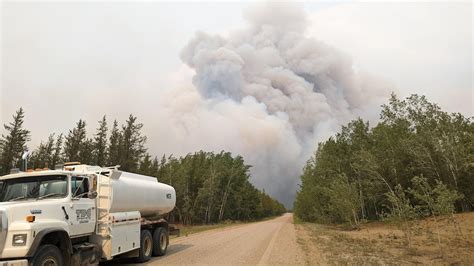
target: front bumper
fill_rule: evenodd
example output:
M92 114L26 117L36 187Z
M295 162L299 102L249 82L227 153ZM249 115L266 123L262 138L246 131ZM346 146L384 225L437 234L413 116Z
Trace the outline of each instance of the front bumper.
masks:
M31 235L31 226L26 222L22 222L16 223L16 227L11 228L11 224L9 224L7 212L4 208L0 208L0 266L9 265L28 265L27 260L22 258L25 258L31 244L32 239L28 239ZM27 234L27 243L22 246L14 246L11 244L13 241L13 234ZM25 260L27 264L22 264Z
M28 266L28 260L24 259L18 259L18 260L0 261L0 266Z

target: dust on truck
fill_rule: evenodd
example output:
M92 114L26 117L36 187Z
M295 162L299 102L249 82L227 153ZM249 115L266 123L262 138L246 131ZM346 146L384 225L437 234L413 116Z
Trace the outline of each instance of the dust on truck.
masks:
M116 167L106 168L81 164L70 163L57 170L49 170L15 173L0 177L0 265L92 265L119 257L133 257L139 262L146 262L153 256L161 256L165 254L168 246L170 233L180 233L163 218L175 207L176 195L173 187L158 182L156 178L121 171Z

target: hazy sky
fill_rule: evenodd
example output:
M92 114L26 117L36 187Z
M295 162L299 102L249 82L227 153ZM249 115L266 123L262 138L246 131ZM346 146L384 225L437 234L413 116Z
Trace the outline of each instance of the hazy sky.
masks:
M144 132L148 137L149 152L159 155L173 153L179 155L202 149L219 150L225 148L241 153L240 147L235 148L226 144L232 139L224 138L200 143L198 138L191 143L180 141L163 141L163 136L167 136L167 124L163 124L163 113L156 113L163 101L163 92L190 86L194 71L182 62L180 53L197 31L220 35L225 38L248 25L242 13L253 5L247 2L232 3L100 2L93 1L69 3L12 1L1 1L1 69L0 108L2 124L10 120L15 110L22 106L26 112L25 126L33 132L30 147L35 147L52 132L67 132L80 117L87 120L89 133L95 131L96 123L104 113L111 119L124 120L132 112L145 124ZM307 28L305 35L323 42L337 49L352 59L354 70L376 77L386 84L384 88L404 96L414 93L424 94L450 112L460 112L468 116L474 115L473 100L472 69L472 2L451 3L447 1L434 3L323 3L306 3L302 5L307 15ZM314 137L319 140L332 133L332 129ZM372 119L378 115L375 107L368 116ZM258 187L266 187L265 182L257 182Z

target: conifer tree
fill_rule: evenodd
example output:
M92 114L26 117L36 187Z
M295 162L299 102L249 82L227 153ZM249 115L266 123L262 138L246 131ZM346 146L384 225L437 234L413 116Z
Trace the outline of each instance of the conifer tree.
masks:
M142 157L145 153L146 149L144 145L146 141L146 136L143 136L140 132L144 124L137 122L137 117L130 115L125 125L122 126L122 133L121 131L122 142L120 146L120 162L121 168L125 171L136 171L138 168L139 162Z
M24 112L21 107L13 116L13 121L7 124L4 124L4 128L7 133L6 136L2 134L2 138L0 140L0 174L6 174L10 172L11 168L20 167L21 163L21 157L23 152L27 149L26 142L30 140L30 131L23 128L24 118Z
M142 160L140 162L138 170L139 173L145 175L151 176L153 175L152 162L150 154L146 153Z
M118 123L116 120L114 120L112 129L111 134L109 140L109 144L107 150L107 164L110 166L116 165L120 163L120 155L121 137L121 133L119 132Z
M76 127L69 131L69 132L65 139L65 145L64 150L65 160L70 162L75 161L80 161L81 157L81 149L86 140L86 122L81 119L76 123Z
M107 157L107 129L108 131L106 118L105 114L100 122L99 120L99 126L95 135L94 140L94 160L93 160L95 165L104 166L105 166Z
M30 157L29 164L30 164L32 168L42 168L51 167L50 164L52 159L54 147L54 134L50 134L47 141L45 142L42 141L38 147L32 154Z
M62 155L63 134L59 134L56 140L50 166L51 169L55 169L56 165L62 162L62 158L61 153Z
M93 139L87 138L82 142L82 143L79 150L79 160L81 163L86 164L93 165L94 163L94 143Z

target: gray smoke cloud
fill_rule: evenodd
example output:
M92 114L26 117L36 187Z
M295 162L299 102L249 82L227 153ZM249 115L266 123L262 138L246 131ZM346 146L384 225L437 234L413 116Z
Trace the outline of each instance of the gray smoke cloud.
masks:
M281 201L288 207L292 206L302 168L313 152L318 142L337 131L342 124L359 115L374 118L373 114L387 93L382 82L367 75L354 70L350 57L318 40L306 37L305 33L308 23L305 12L296 5L271 3L260 5L243 12L248 24L246 28L230 33L226 36L212 35L198 31L181 52L181 60L193 71L192 84L166 91L160 101L160 121L166 125L161 133L175 139L185 150L202 148L216 150L224 149L243 155L247 163L252 165L252 181L255 185Z
M4 1L0 6L1 18L0 119L4 124L11 120L11 116L21 105L26 110L25 126L32 131L31 149L35 148L53 132L66 134L79 118L87 120L89 137L95 132L96 122L106 113L110 125L114 118L123 123L131 112L144 123L143 132L148 138L147 148L151 154L159 156L163 154L179 156L199 150L216 151L226 150L244 156L247 163L252 165L252 183L291 207L302 168L320 141L337 132L341 125L358 116L373 122L377 120L381 102L385 102L392 85L373 78L356 67L361 66L388 79L400 89L400 98L415 93L426 95L450 112L462 112L472 117L472 3L342 3L336 4L306 3L309 14L290 4L264 3L244 11L246 25L240 26L240 10L246 3L178 3L122 1L77 1L73 3L24 1ZM324 43L328 42L351 53L357 60L353 66L350 56ZM220 36L201 32L193 35L196 29L222 33ZM225 32L228 27L241 30ZM171 75L182 64L183 68Z

